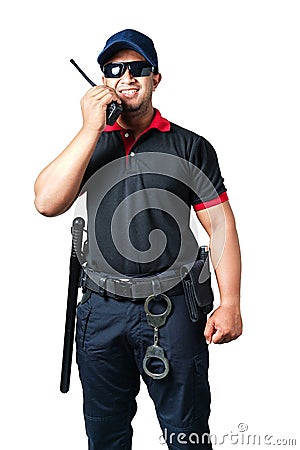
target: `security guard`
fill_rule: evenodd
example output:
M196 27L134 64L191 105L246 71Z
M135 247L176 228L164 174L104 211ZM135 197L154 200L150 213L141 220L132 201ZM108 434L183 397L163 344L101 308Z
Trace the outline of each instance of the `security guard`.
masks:
M151 39L137 30L122 30L110 37L98 57L98 62L103 73L102 84L89 89L81 101L83 126L64 151L39 174L35 184L35 206L42 215L55 216L68 210L81 192L87 192L88 237L83 298L77 309L77 361L83 389L85 422L90 450L130 449L132 436L131 422L136 412L136 398L142 377L153 400L166 443L170 449L212 448L207 436L209 432L210 394L208 379L208 343L228 343L242 333L240 306L240 252L234 217L228 199L214 148L205 138L171 123L152 104L152 96L161 81L156 50ZM199 247L188 225L192 206L200 222L210 237L210 252L220 291L220 305L207 319L204 298L212 301L208 270L203 279L205 259L198 265ZM124 109L114 125L106 125L106 110L113 101ZM188 76L189 64L184 62L175 70Z

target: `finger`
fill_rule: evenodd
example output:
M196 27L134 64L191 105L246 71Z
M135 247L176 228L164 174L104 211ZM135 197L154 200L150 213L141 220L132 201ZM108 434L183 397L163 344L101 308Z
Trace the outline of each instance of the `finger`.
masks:
M94 86L89 89L86 93L85 95L91 97L92 97L96 96L101 89L103 89L103 86L99 86L101 85L98 86Z
M212 337L214 333L214 328L213 324L209 321L207 321L206 326L204 332L204 334L207 344L210 344L212 339Z
M217 329L214 334L212 338L213 343L218 344L223 343L224 339L225 339L223 334L221 330L219 329Z
M99 99L103 96L108 94L113 95L114 91L108 87L100 85L101 86L96 86L91 88L86 94L89 98L98 99Z
M115 90L111 88L108 86L103 85L99 85L91 88L86 92L86 96L90 97L91 98L99 98L103 95L108 94L106 93L116 94Z
M223 335L223 338L217 343L220 344L228 343L237 339L240 335L241 334L230 334L226 335Z
M105 92L101 91L95 96L84 96L81 101L81 104L84 109L95 108L100 108L104 110L106 110L109 104L113 101L117 101L117 99L115 95L109 91L105 91Z
M114 89L111 87L107 85L100 85L93 88L92 89L92 96L93 94L96 98L97 97L103 93L103 94L110 93L115 101L121 102L121 100Z
M117 96L116 92L112 90L104 90L93 96L93 100L100 101L104 103L104 104L108 104L114 101L118 103L121 103L121 99Z
M105 85L103 86L110 91L113 96L112 99L118 103L121 104L122 102L115 89L114 89L109 86Z
M93 101L97 102L101 102L102 106L107 105L113 101L114 99L115 101L115 97L112 92L108 91L104 92L102 92L97 95L98 96L93 97Z

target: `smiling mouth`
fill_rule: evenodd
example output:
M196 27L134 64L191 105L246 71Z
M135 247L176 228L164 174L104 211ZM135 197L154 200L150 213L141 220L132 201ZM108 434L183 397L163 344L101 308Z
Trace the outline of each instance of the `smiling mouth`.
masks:
M131 98L135 96L138 92L138 89L125 89L121 91L120 90L120 94L121 94L127 98Z

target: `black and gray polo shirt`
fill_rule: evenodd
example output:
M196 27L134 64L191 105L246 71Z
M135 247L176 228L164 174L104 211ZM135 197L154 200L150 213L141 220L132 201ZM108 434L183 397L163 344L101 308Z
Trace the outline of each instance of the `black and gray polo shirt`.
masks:
M149 127L135 140L130 130L123 129L118 123L107 127L100 137L85 173L82 184L82 192L87 191L88 234L88 264L92 269L103 272L127 275L148 275L162 272L193 260L198 250L198 244L189 226L191 207L197 211L209 208L228 200L216 153L213 147L205 138L168 121L156 110L153 120Z

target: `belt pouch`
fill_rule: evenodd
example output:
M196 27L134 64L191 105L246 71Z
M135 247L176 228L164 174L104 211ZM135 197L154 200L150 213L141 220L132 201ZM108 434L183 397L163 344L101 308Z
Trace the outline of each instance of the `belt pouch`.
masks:
M209 259L208 257L204 260L197 260L192 264L188 264L181 267L181 272L184 294L191 320L194 322L198 321L201 313L205 315L212 311L214 298L211 283L211 276L209 266Z

